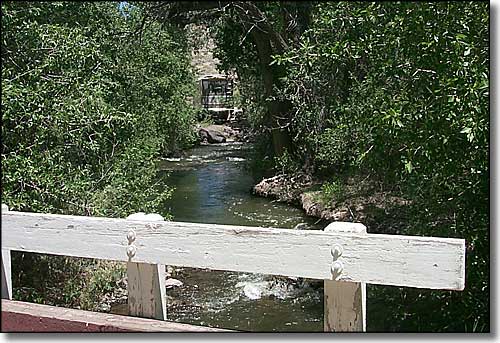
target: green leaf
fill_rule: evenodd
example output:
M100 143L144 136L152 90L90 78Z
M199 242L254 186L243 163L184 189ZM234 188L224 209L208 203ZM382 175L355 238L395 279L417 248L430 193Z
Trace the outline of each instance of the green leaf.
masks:
M407 161L405 164L405 169L408 174L410 174L412 172L413 168L411 161Z

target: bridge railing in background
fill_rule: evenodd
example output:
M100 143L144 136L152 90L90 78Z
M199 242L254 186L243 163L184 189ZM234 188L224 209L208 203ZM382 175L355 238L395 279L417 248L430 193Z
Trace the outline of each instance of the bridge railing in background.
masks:
M334 222L323 231L313 230L297 230L179 222L138 220L32 213L10 211L2 204L2 298L12 299L10 250L127 262L129 302L129 313L136 316L166 320L165 265L298 277L325 280L324 331L366 331L366 283L374 284L449 290L463 290L465 286L465 241L460 239L378 234L367 234L364 225L357 223Z

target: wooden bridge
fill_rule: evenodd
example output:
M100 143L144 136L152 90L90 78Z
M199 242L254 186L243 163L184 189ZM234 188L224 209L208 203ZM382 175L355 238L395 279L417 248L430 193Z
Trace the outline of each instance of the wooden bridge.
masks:
M450 290L463 290L465 286L465 241L460 239L377 234L368 234L364 225L357 223L335 222L323 230L301 230L177 222L123 219L17 212L8 210L7 206L2 205L2 299L2 327L3 331L216 331L216 329L169 322L166 308L165 265L309 278L324 280L324 331L366 331L366 283L374 284ZM128 306L130 317L59 308L12 301L11 266L11 250L127 262L128 290Z

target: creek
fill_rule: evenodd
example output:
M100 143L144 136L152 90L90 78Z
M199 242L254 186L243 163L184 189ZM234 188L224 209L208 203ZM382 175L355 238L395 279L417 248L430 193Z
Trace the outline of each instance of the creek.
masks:
M322 281L297 279L257 274L207 270L188 268L177 268L172 271L173 277L183 282L183 286L167 289L169 320L186 323L247 331L293 331L310 332L323 330L323 288ZM293 229L299 224L300 229L322 229L324 225L317 223L317 219L305 216L302 210L295 207L252 195L251 188L263 176L251 170L249 162L254 151L251 144L235 143L221 143L223 144L203 145L190 150L184 157L165 159L159 163L159 169L165 172L165 177L168 185L175 188L173 195L165 204L176 221L286 228Z

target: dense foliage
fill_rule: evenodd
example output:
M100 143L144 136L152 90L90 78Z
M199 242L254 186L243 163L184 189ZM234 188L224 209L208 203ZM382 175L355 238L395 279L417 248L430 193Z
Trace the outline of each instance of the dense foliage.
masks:
M369 320L378 329L440 331L489 331L489 42L489 7L487 2L341 2L315 3L306 33L293 35L281 26L287 11L286 4L274 2L254 2L266 16L269 26L284 37L289 33L285 52L274 54L271 64L284 73L274 85L274 93L262 95L262 75L249 33L236 21L226 17L213 29L217 45L217 54L224 69L235 68L240 78L246 101L251 102L249 119L254 127L261 127L266 134L266 117L261 105L276 97L289 104L287 129L292 140L289 150L276 160L276 172L293 172L302 166L305 170L330 179L343 174L372 175L405 198L411 199L410 215L404 233L465 238L467 243L467 286L464 292L435 292L374 288L370 298L380 298L398 309L385 319ZM331 198L333 193L331 183L326 183L322 192ZM422 308L438 308L423 314Z
M399 186L401 194L414 200L413 217L406 233L465 238L467 242L467 286L464 292L445 295L438 292L419 292L419 301L429 298L441 309L423 316L414 314L412 324L401 324L402 329L489 331L489 168L488 164L489 144L489 8L486 2L469 2L403 3L387 2L375 3L343 2L319 4L314 13L313 24L303 37L300 46L274 58L274 63L284 65L289 72L279 95L291 100L296 111L290 129L294 133L297 157L304 161L311 157L318 172L329 175L345 172L372 172L384 178L387 183ZM410 305L403 310L405 315L394 313L402 319L419 305Z
M138 6L119 9L118 2L2 2L2 202L15 210L99 216L123 217L135 211L156 212L169 216L160 204L172 191L156 176L155 159L189 145L193 139L192 126L194 111L186 100L191 93L193 85L189 62L190 55L182 33L147 19ZM110 286L124 275L123 266L97 267L94 261L13 252L13 282L15 299L94 309L102 301L101 296L111 291Z
M2 6L2 189L3 201L16 210L60 213L123 216L135 211L161 211L157 206L170 190L154 185L155 174L154 159L189 144L192 139L191 127L193 112L186 100L192 86L187 48L180 32L172 32L153 22L146 22L139 8L120 12L117 3L59 2L50 3L4 2Z

